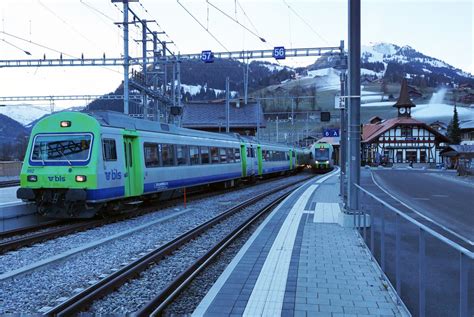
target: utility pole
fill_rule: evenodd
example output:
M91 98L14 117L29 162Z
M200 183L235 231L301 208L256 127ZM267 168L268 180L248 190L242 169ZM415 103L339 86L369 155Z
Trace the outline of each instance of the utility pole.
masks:
M260 122L261 112L260 114L261 106L261 102L259 98L257 101L257 141L260 141Z
M123 0L123 18L124 40L124 83L123 87L124 93L123 91L124 97L124 114L129 115L129 28L128 15L129 11L128 0Z
M230 92L229 77L226 77L226 100L225 104L226 124L226 133L229 133L230 131Z
M146 20L142 20L142 56L143 62L142 71L144 80L143 85L146 89L148 87L147 84L147 30L147 22ZM147 110L148 104L147 95L146 90L142 91L143 108L143 112L144 120L148 120L148 108Z
M295 132L294 125L294 98L291 98L291 144L293 145L295 143L294 136L294 130Z
M345 115L345 106L340 108L340 166L341 170L340 177L340 195L343 201L344 206L345 204L345 186L346 168L347 140L347 135ZM345 81L346 77L345 70L341 69L340 77L340 81L341 87L340 86L341 93L340 91L341 98L344 98L345 94ZM347 104L347 100L345 99L345 104Z
M348 158L349 162L348 187L348 209L353 213L359 210L358 188L354 185L360 185L360 159L361 155L360 150L360 54L361 48L360 39L361 11L360 0L349 0L349 28L348 32L349 36L349 117L348 127L349 147L349 154Z
M247 61L244 68L244 101L245 105L247 105L248 99L248 89L249 71L249 66L248 59Z
M279 118L277 114L276 119L276 141L278 144L279 140Z
M151 34L153 34L153 54L154 58L153 67L153 72L157 72L158 69L157 64L158 66L158 46L157 48L158 41L157 32L155 31ZM156 117L155 116L155 121L160 121L160 113L158 105L158 101L156 97L154 97L153 99L154 110ZM158 89L158 77L155 73L153 83L153 87L155 91Z

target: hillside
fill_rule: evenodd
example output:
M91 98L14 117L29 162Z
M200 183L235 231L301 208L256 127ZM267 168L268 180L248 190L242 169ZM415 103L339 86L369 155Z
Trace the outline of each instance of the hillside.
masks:
M5 115L0 114L0 160L12 160L23 156L24 151L27 143L28 133L23 125Z

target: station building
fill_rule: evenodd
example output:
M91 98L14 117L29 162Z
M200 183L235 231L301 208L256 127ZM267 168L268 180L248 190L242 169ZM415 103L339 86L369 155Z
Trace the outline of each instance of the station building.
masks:
M398 117L384 120L378 117L373 117L368 124L363 125L362 130L362 163L371 165L415 164L418 166L429 166L433 167L442 162L440 155L440 151L444 148L444 143L449 143L449 139L435 129L426 124L411 117L411 109L416 106L410 99L406 79L402 81L400 96L398 100L393 106L398 109Z

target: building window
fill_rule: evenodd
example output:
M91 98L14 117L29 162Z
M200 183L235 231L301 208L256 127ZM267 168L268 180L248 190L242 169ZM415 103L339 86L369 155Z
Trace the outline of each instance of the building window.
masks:
M117 160L116 145L116 144L114 139L104 139L103 142L103 156L105 161L115 161Z
M401 136L404 137L412 137L413 135L413 131L412 127L408 126L402 126L401 129Z
M397 152L396 150L396 162L399 163L403 163L403 152L402 150L398 150Z
M407 150L406 153L406 161L409 162L417 162L417 157L416 153L417 154L416 150Z

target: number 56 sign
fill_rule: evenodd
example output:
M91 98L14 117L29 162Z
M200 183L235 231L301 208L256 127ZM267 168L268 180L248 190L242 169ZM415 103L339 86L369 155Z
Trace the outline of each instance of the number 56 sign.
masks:
M286 55L286 52L284 47L282 46L280 47L274 47L273 52L273 57L278 60L279 59L285 59Z

